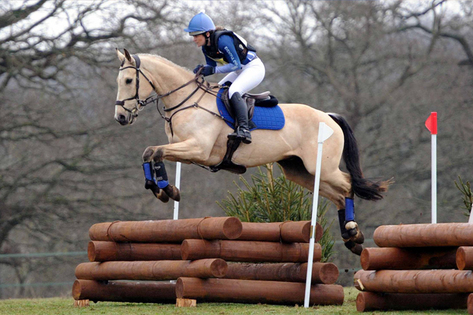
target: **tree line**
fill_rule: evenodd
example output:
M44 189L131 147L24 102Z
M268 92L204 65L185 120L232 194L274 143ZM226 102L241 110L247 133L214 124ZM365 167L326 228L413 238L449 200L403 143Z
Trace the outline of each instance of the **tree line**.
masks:
M53 0L19 1L7 0L0 3L0 108L3 116L0 131L0 254L86 250L87 230L93 223L115 220L172 219L172 204L161 204L145 189L141 166L141 153L147 146L165 143L164 123L155 109L150 106L140 113L139 121L130 127L120 127L113 119L118 65L114 48L127 48L130 52L159 54L182 66L192 69L204 60L202 54L183 30L192 16L203 9L220 25L239 33L255 46L266 67L266 78L259 88L271 90L281 102L304 103L324 111L341 113L351 124L359 143L366 178L393 178L396 182L383 201L375 203L356 201L357 218L368 237L381 224L430 222L430 134L422 125L432 110L439 114L438 159L439 222L465 221L461 195L454 184L459 175L466 181L472 178L471 133L473 58L471 49L473 12L469 1L432 0L413 3L409 1L164 1L87 1ZM228 190L235 191L236 175L221 172L213 174L192 165L183 165L181 217L199 217L224 214L215 202L224 199ZM74 265L57 260L45 264L35 260L0 259L0 283L48 282L52 279L72 281ZM1 298L38 295L58 294L58 290L20 289L0 291ZM333 209L327 213L329 219L337 217ZM168 162L168 171L172 177L174 165Z

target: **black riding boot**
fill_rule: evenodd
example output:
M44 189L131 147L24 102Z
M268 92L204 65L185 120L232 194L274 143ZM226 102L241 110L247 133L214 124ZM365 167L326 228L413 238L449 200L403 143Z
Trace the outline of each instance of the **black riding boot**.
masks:
M248 144L251 143L251 134L249 129L248 118L248 109L246 104L239 93L235 92L232 96L230 100L231 105L234 112L237 123L237 127L234 132L228 135L228 139L240 139L244 143Z

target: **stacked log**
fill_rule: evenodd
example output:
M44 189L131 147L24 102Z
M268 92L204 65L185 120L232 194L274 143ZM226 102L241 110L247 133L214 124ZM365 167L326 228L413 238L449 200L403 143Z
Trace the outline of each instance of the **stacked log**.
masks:
M265 223L244 223L233 217L207 218L194 219L141 221L120 221L94 224L89 230L88 258L90 262L82 263L76 267L75 274L77 279L73 286L73 296L76 300L171 303L194 305L187 300L214 302L240 302L247 303L300 304L304 303L310 228L310 221ZM320 244L315 243L310 304L328 305L343 304L343 287L334 284L339 276L338 267L331 263L321 263L322 251ZM323 232L319 224L316 230L316 241L320 240Z
M356 288L361 291L355 303L359 312L381 310L415 310L460 308L469 310L469 314L473 314L473 296L469 296L473 289L473 225L466 223L441 223L439 224L416 224L379 226L375 231L373 237L378 248L365 248L362 253L360 259L363 270L356 272L354 278Z

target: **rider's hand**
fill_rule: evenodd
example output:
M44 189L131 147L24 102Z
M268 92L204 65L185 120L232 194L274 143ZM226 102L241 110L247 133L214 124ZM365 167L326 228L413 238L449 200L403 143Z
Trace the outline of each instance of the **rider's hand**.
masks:
M211 75L215 73L215 67L208 65L204 65L200 73L201 74L204 76L206 76Z
M204 76L206 76L211 75L215 73L215 67L208 65L203 65L201 64L199 65L192 71L196 74L200 74Z
M194 74L196 74L200 69L204 67L204 65L200 64L198 66L197 65L193 71Z

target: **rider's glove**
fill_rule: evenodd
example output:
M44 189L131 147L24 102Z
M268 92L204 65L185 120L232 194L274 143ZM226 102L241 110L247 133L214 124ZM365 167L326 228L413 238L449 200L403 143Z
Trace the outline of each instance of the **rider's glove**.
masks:
M200 64L198 66L197 65L193 71L194 74L196 74L200 69L204 67L204 65Z
M206 76L211 75L215 73L215 67L208 65L204 65L200 73L201 74L204 76Z

